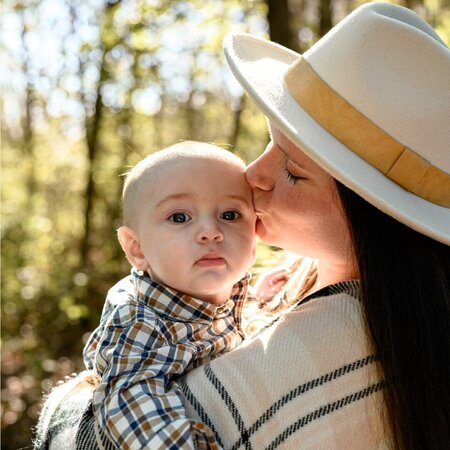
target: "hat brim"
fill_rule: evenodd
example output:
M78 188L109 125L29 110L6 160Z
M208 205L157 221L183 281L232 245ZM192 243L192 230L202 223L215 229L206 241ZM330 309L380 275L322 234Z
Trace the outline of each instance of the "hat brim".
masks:
M284 84L283 78L288 67L301 56L277 44L245 33L237 33L226 36L224 43L224 50L227 61L234 75L259 108L282 133L336 179L358 194L377 208L415 230L445 244L450 245L450 209L429 202L409 192L390 180L382 173L349 149L315 121L291 96Z

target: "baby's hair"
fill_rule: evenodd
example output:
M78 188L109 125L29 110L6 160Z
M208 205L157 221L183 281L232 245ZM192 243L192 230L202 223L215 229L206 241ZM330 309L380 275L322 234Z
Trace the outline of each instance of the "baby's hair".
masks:
M125 179L122 196L124 224L132 228L135 223L138 212L139 203L143 189L155 170L165 164L175 160L183 160L192 159L203 160L207 159L212 160L221 161L245 167L243 160L231 152L215 145L207 143L194 141L183 141L148 155L134 166L130 171L124 174Z

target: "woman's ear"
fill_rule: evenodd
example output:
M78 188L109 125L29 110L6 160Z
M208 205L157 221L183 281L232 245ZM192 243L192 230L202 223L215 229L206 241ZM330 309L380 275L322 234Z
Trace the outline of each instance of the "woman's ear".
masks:
M123 226L118 229L118 239L122 248L125 253L127 258L131 265L140 270L148 270L149 264L141 250L139 239L135 231L130 228L126 226Z

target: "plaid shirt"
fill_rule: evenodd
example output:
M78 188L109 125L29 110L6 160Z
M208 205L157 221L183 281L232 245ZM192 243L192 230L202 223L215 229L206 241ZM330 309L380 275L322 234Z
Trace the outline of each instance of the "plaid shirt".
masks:
M242 340L241 321L241 309L247 291L249 275L235 285L230 299L224 305L214 305L174 291L153 281L147 276L141 276L133 269L131 275L114 286L108 294L99 327L93 332L84 350L85 365L97 371L102 380L94 392L93 407L99 425L118 448L125 449L176 449L219 449L212 432L205 424L186 419L179 386L173 381L184 372L236 347Z

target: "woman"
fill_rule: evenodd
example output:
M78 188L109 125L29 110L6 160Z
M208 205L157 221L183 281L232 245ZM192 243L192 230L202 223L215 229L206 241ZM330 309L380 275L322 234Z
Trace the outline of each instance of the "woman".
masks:
M181 382L188 414L206 423L214 432L222 448L353 449L391 448L400 449L444 449L450 445L450 188L450 52L433 30L410 10L388 4L369 3L356 10L302 56L267 41L247 35L231 35L225 42L225 54L234 74L269 119L271 141L266 150L246 171L259 217L257 231L263 241L318 260L318 277L309 294L301 299L278 322L232 352L190 372ZM88 420L83 420L77 436L84 436Z
M224 51L232 71L269 120L271 141L266 150L247 170L247 179L253 188L254 203L259 216L257 231L263 241L319 260L315 299L307 298L279 324L248 345L191 374L183 388L202 419L216 430L226 448L238 448L246 442L253 448L356 448L437 449L450 448L450 215L450 51L431 28L410 10L388 4L369 3L356 10L302 56L274 44L245 34L228 36ZM224 432L222 422L230 424L213 411L221 401L209 391L216 387L229 409L237 424ZM245 372L254 381L238 388L237 378ZM287 389L273 393L283 380ZM216 399L214 406L207 406L210 399ZM359 297L359 305L348 294Z

